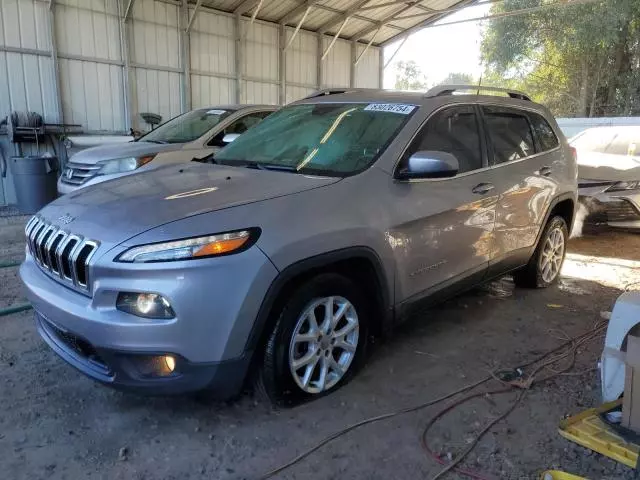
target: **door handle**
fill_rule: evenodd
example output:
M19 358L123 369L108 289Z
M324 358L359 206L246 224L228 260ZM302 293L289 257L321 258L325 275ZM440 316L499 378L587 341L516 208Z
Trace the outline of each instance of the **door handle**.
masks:
M547 176L551 175L552 171L552 168L548 166L542 166L538 172L539 175L543 176Z
M480 194L484 195L495 188L494 184L488 183L481 183L477 185L472 189L472 193Z

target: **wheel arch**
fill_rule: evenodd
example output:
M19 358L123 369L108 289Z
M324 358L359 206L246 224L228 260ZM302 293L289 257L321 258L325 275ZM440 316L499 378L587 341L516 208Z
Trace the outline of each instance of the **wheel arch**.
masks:
M532 254L538 244L547 224L552 217L556 214L560 215L566 221L569 234L571 233L573 223L575 219L575 214L577 206L577 198L575 194L568 192L557 196L552 200L547 210L544 220L541 225L535 242L530 253Z
M374 298L374 308L372 317L375 323L371 327L374 333L380 334L386 331L393 323L392 302L389 285L382 262L377 253L368 247L351 247L329 252L299 261L287 267L280 272L269 288L263 300L247 342L246 351L257 352L265 343L267 338L277 319L272 313L282 306L288 292L294 289L307 279L319 274L328 272L339 273L356 282L356 284L365 290L365 294Z

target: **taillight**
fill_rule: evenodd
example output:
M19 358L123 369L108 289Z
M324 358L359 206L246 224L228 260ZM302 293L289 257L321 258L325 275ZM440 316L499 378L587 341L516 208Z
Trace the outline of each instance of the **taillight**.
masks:
M578 158L577 151L578 150L574 147L571 146L569 147L572 154L573 160L577 162Z

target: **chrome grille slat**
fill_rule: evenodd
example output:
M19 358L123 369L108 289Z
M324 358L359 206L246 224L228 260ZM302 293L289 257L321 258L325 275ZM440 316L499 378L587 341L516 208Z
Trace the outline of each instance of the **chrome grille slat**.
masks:
M67 164L66 164L69 168L87 170L98 170L102 168L102 165L90 164L85 164L73 162L67 162Z
M44 220L38 216L34 216L27 224L25 228L28 249L34 260L40 267L48 273L53 274L58 281L70 284L75 288L86 292L90 292L89 269L90 263L99 246L98 242L70 233Z

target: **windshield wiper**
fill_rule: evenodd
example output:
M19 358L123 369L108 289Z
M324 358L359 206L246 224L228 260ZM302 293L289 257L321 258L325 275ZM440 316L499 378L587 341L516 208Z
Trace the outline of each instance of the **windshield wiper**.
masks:
M168 144L171 143L167 141L155 140L146 140L142 139L141 141L143 141L156 144Z
M246 168L250 168L262 170L266 170L283 171L288 172L299 173L296 167L286 165L272 164L260 162L246 162L243 166Z
M212 153L204 157L199 158L195 157L192 158L192 161L196 162L212 164L218 164L220 163L215 160L214 153Z

